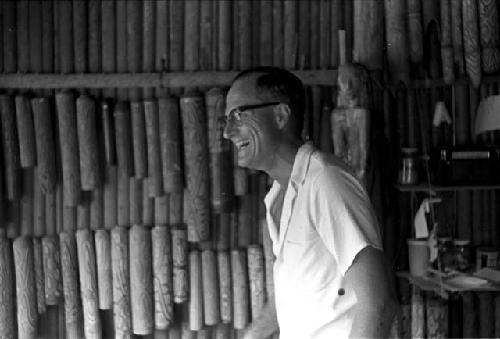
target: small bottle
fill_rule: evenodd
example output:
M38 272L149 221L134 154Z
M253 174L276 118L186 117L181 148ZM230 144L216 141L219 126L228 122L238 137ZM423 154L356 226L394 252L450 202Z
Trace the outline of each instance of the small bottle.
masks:
M402 185L410 185L418 183L419 178L416 160L416 156L418 151L416 148L402 148L401 150L402 154L400 168L398 174L398 183Z
M455 256L455 263L456 269L460 271L465 272L469 270L471 266L470 261L470 241L466 239L456 239L453 241Z

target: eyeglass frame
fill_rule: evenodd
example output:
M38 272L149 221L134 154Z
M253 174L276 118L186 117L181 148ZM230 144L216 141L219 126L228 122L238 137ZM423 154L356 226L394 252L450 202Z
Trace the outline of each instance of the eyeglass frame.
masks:
M241 105L233 108L222 117L221 116L222 123L226 124L230 121L240 122L241 120L241 115L242 113L250 110L263 108L277 105L282 104L282 102L276 101L272 102L269 102L257 104L253 104Z

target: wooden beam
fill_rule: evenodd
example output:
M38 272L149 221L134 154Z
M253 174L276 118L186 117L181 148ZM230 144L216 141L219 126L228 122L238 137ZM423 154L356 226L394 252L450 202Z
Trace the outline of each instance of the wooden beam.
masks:
M29 74L8 73L0 74L0 88L106 88L115 87L119 88L140 87L166 87L170 88L181 87L229 86L238 72L232 71L223 72L207 71L202 71L198 72L145 73L118 73L56 74L52 73L36 74ZM307 85L315 85L334 86L336 82L337 70L321 70L319 71L292 71Z

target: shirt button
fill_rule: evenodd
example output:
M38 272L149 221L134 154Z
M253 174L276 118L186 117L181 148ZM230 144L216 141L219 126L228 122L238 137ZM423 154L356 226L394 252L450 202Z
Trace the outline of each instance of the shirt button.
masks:
M339 288L338 293L339 296L341 296L345 294L345 290L343 288Z

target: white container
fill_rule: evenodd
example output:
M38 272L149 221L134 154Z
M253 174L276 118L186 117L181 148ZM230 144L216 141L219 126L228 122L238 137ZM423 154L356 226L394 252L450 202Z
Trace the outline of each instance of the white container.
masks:
M411 275L418 276L422 276L427 274L427 270L429 259L429 249L427 239L407 239L408 246L409 262L409 270Z

